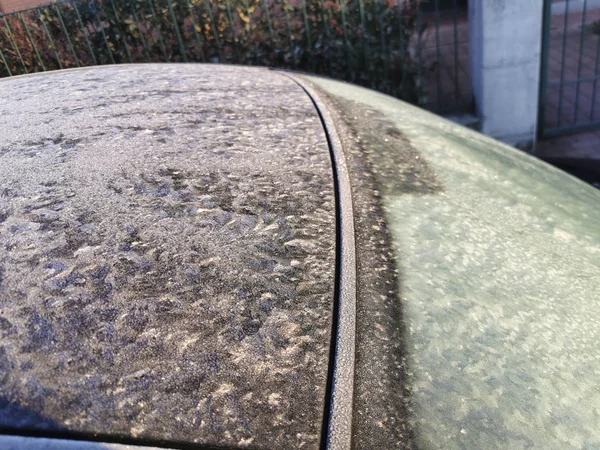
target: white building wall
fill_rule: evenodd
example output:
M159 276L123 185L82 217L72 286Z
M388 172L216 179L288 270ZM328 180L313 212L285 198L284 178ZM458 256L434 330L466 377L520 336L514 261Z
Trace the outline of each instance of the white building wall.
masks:
M511 144L526 148L531 146L536 137L539 96L543 5L543 0L470 0L469 5L470 55L472 85L477 114L481 122L482 132Z

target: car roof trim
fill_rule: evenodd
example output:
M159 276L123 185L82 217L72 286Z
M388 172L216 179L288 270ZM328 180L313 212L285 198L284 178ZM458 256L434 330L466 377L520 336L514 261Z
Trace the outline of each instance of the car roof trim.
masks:
M351 184L341 141L332 118L325 103L314 88L312 83L293 73L279 72L296 82L311 99L316 109L326 134L330 151L335 187L337 216L336 285L334 320L332 337L328 400L328 408L324 416L323 440L322 447L328 450L344 450L352 448L352 428L356 329L356 266L354 216L352 202Z

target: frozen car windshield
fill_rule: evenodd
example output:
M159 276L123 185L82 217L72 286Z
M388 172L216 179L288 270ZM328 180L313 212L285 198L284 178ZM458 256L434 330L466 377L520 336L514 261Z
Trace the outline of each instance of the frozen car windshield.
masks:
M329 80L307 77L328 101L344 140L348 159L365 158L372 171L394 248L398 275L397 297L404 323L402 368L389 368L405 374L397 389L406 405L403 425L411 436L397 432L397 443L413 439L418 449L458 449L535 448L542 449L595 448L600 446L600 346L600 191L504 145L381 94ZM376 362L370 360L365 340L358 340L355 416L369 416L368 392L373 389L360 378L361 371L368 373ZM385 435L389 414L382 412L380 421L354 420L354 431L358 449L366 436ZM360 177L355 164L352 179Z

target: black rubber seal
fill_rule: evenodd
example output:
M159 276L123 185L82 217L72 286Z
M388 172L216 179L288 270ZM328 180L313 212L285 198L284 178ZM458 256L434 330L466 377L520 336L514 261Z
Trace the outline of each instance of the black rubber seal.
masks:
M323 422L321 448L325 450L350 450L352 443L352 419L354 380L356 325L356 264L354 219L350 180L342 145L333 120L325 104L310 82L298 75L287 72L279 72L298 84L310 98L319 116L326 135L331 157L336 201L337 242L336 249L336 280L334 300L332 334L327 390Z

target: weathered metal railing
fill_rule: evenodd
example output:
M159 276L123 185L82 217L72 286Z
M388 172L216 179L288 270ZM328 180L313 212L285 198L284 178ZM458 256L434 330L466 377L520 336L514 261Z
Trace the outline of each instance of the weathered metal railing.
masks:
M0 77L50 70L102 64L141 62L213 62L260 65L288 68L326 75L364 85L439 111L460 109L466 106L466 37L459 36L462 14L456 0L445 1L450 10L443 11L438 0L94 0L68 0L0 16Z
M566 0L559 3L545 0L540 99L539 130L540 137L550 137L563 134L596 129L600 129L600 87L597 83L600 79L600 7L597 1L585 0Z

